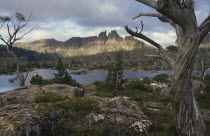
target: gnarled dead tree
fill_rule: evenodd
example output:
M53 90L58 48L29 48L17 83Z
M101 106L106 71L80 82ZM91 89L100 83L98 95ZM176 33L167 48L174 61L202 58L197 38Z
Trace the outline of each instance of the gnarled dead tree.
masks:
M24 75L22 71L21 72L20 63L21 63L17 55L13 52L12 48L13 48L14 43L22 39L23 37L39 27L40 27L40 23L31 28L30 30L26 32L21 35L18 36L18 33L32 21L32 12L28 18L27 18L22 14L18 12L17 12L10 17L8 16L0 16L0 29L5 30L6 30L6 34L2 31L0 34L0 40L4 42L5 43L7 47L7 51L12 59L13 59L16 64L16 73L18 81L20 86L24 86L25 85L25 81L27 77L27 74L25 77Z
M194 93L192 89L191 82L191 78L194 64L196 56L200 43L209 32L210 30L210 14L199 27L198 26L194 8L194 0L135 0L150 7L156 9L158 13L143 13L139 14L136 18L142 16L157 17L161 21L170 23L176 30L178 47L178 51L177 55L176 60L171 59L168 55L164 50L161 45L144 35L140 32L135 32L131 30L128 26L125 26L126 31L131 35L135 37L140 38L148 42L157 48L160 52L160 56L155 56L163 59L169 64L173 71L172 80L172 91L171 98L174 111L175 114L176 128L180 136L205 136L206 128L204 120L198 105L195 99Z

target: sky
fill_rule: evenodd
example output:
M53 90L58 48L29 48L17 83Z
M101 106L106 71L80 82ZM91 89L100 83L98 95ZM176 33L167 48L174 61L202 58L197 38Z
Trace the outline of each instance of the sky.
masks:
M131 28L140 27L140 22L143 21L144 23L144 27L143 34L144 34L161 44L165 47L169 45L173 44L176 39L176 35L174 29L169 24L161 22L158 19L146 17L142 17L132 21L132 18L142 12L156 13L157 12L153 9L133 0L1 0L0 9L0 15L11 15L17 11L23 13L27 17L32 11L34 19L31 23L20 32L20 34L27 31L34 25L46 19L42 24L42 26L29 34L22 39L21 42L28 42L36 40L45 39L55 39L61 41L65 41L72 37L81 37L94 36L99 34L100 32L105 31L117 30L120 35L124 36L128 35L124 28L125 25L129 25ZM210 12L210 0L195 0L195 4L197 19L199 24L207 17ZM5 34L6 30L2 29L0 32Z

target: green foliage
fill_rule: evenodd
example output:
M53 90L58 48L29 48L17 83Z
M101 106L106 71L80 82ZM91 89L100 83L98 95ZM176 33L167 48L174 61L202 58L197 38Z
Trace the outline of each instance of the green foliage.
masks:
M206 75L205 78L206 81L210 81L210 75Z
M111 88L116 88L114 89L118 90L123 88L123 84L125 80L124 79L123 73L124 74L123 68L124 70L123 63L122 57L123 58L122 54L119 51L116 56L115 62L113 66L108 69L108 74L106 78L106 82L108 83L108 87Z
M105 81L99 81L97 80L92 83L94 85L99 89L107 89L108 83Z
M12 19L8 16L0 16L0 21L2 22L6 22L11 20Z
M17 98L15 97L10 97L12 98L8 98L5 100L9 103L7 104L16 104L17 102Z
M98 92L98 96L101 97L114 97L116 95L110 92Z
M57 60L55 68L57 70L64 70L65 69L63 63L62 58L60 56Z
M151 79L148 77L144 77L142 81L143 84L150 84L151 83Z
M56 70L58 71L57 75L56 73L54 73L55 77L55 83L61 84L65 84L75 86L79 86L79 85L74 78L73 80L71 76L67 71L68 70L65 70L63 63L62 58L58 58L56 65Z
M64 109L68 109L68 110L70 109L78 114L83 115L85 115L92 111L96 111L100 109L97 102L91 99L86 98L82 97L80 97L72 99L67 102L61 102L59 105L63 107Z
M55 77L55 83L61 84L65 84L74 86L78 86L79 85L74 78L73 80L71 76L66 70L59 70L57 74L54 73Z
M33 76L30 81L31 84L35 85L39 85L43 84L43 80L42 76L41 76L37 74L38 75Z
M197 94L196 99L200 107L204 109L210 109L210 92L206 92L208 93L201 94Z
M9 79L10 84L11 83L14 83L15 79Z
M45 93L41 95L35 97L35 103L53 103L57 102L62 101L62 96L56 93L50 92L46 92L48 93Z
M16 19L20 22L25 22L26 21L25 17L22 13L18 13L17 11L16 15Z
M156 82L167 83L170 81L166 80L170 77L166 74L162 73L163 74L159 74L154 77L153 76L153 80L158 81Z

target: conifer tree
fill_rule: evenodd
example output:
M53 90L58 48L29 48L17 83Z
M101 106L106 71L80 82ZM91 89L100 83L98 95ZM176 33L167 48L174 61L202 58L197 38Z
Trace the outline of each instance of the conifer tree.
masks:
M123 63L123 55L119 52L117 52L115 60L115 64L113 64L113 66L108 69L108 74L106 78L106 82L108 83L109 87L109 88L113 88L117 90L121 89L123 88L123 84L125 80L124 79L123 73L124 74L123 68L124 70Z

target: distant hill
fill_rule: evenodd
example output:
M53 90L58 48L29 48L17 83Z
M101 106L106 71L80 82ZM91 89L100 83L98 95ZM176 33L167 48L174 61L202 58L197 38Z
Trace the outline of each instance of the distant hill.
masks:
M54 39L46 39L25 43L16 43L15 46L16 47L24 49L33 51L44 54L48 53L49 54L57 54L63 57L67 57L85 55L92 55L105 52L111 52L116 51L120 49L128 50L132 50L140 48L150 48L149 46L145 45L145 43L130 36L127 36L124 38L118 35L117 31L114 30L109 33L105 32L101 32L98 36L84 37L73 37L68 40L64 42L58 41Z

